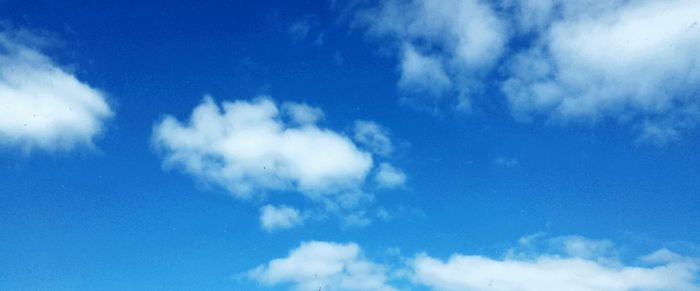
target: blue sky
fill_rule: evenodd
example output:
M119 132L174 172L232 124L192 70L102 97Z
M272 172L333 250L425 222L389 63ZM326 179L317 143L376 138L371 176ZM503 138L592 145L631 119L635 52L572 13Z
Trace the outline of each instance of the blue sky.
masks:
M700 222L700 156L697 124L700 119L700 12L695 1L589 1L527 0L499 1L250 1L162 2L0 0L0 290L319 290L637 290L699 290Z

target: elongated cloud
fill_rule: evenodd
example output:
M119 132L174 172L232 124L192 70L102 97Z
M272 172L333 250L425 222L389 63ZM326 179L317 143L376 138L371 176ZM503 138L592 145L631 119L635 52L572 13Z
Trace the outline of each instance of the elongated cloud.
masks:
M608 266L594 261L577 258L563 258L552 256L543 256L531 261L505 260L498 260L477 256L453 255L446 262L424 255L419 255L414 262L417 281L436 290L541 290L610 290L700 290L693 282L697 268L695 264L685 263L669 263L653 267Z
M369 35L392 44L398 58L400 72L399 87L408 91L423 88L425 93L418 96L447 95L455 97L454 106L473 105L475 97L503 96L516 119L526 121L539 116L560 122L596 122L608 119L627 123L640 132L639 140L662 143L678 138L682 130L695 127L700 119L700 107L697 89L700 84L700 3L692 0L604 1L519 0L492 2L474 0L464 1L409 1L385 0L375 7L358 12L357 23L365 26ZM494 85L502 92L484 92L483 88Z
M102 92L77 79L74 75L62 69L44 54L14 38L6 33L0 32L0 144L18 147L28 151L37 148L44 150L68 150L79 144L91 146L95 137L103 131L104 123L113 114Z
M383 265L373 262L362 256L360 247L356 243L341 244L329 242L308 242L291 251L287 257L275 259L248 272L247 276L265 285L272 286L291 283L294 290L400 290L424 289L447 291L466 290L536 290L541 291L574 290L580 291L685 290L700 290L698 282L700 267L696 258L685 257L664 248L636 259L636 264L624 263L617 258L616 245L607 240L598 240L577 236L548 237L542 234L521 238L519 244L505 254L503 258L492 258L481 255L467 255L456 253L445 260L423 253Z
M427 286L435 290L542 290L579 290L584 291L621 290L700 290L697 282L699 266L695 259L683 257L663 249L637 259L642 263L635 265L625 264L616 258L617 251L614 244L607 240L596 240L578 236L548 237L542 234L538 234L520 239L518 246L512 249L502 258L493 258L477 255L452 254L446 261L424 254L418 254L412 261L413 280L419 284Z

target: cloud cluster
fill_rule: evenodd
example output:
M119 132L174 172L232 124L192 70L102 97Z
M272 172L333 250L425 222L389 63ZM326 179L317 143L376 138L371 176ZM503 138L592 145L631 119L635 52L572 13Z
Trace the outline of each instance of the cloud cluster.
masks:
M384 267L363 258L359 246L353 243L343 244L327 242L312 241L303 243L297 248L291 251L287 257L275 259L248 272L249 277L261 283L269 286L284 283L292 283L294 290L360 291L393 291L398 290L387 283L387 275Z
M367 27L368 34L391 42L399 59L400 78L399 87L411 91L422 90L423 95L456 96L455 106L469 107L475 96L495 95L483 91L493 77L516 119L527 120L540 116L561 122L572 121L594 122L606 119L632 123L640 132L640 139L662 143L677 138L679 130L695 126L700 118L699 96L696 89L700 83L700 3L692 0L606 1L518 0L504 1L499 4L476 0L443 0L412 1L384 0L376 7L360 11L357 18L359 23Z
M248 277L267 285L275 285L288 282L294 284L295 290L316 290L321 287L325 290L396 290L400 283L415 287L424 286L432 290L575 290L588 291L631 290L700 290L697 281L700 269L696 259L681 256L664 248L638 259L638 264L625 264L616 258L614 244L606 240L595 240L577 236L568 236L548 238L542 234L521 239L518 247L507 252L503 259L495 259L478 255L453 254L446 261L423 253L405 259L402 267L377 264L361 257L361 251L355 243L339 244L327 242L309 242L290 252L289 257L276 259L249 272Z
M105 122L113 113L102 92L77 79L74 75L62 69L45 55L11 34L0 32L0 144L19 147L27 151L37 148L44 150L68 150L77 145L92 146L94 137L102 132Z
M224 187L237 197L246 198L255 196L260 197L269 192L292 191L301 193L312 201L322 204L327 211L336 212L353 208L372 199L372 194L366 191L366 181L375 164L372 152L383 157L391 153L392 144L384 129L372 122L365 121L357 122L354 136L358 144L344 134L319 126L319 122L325 118L321 109L298 103L286 103L279 105L269 98L263 97L248 101L223 102L219 107L211 97L206 97L194 110L188 121L182 123L172 116L166 116L154 126L153 143L163 156L165 166L179 168L203 181ZM264 206L261 211L261 226L267 230L290 228L300 224L302 220L297 210L286 207ZM405 183L405 175L398 169L383 164L379 170L381 186L394 187Z
M371 154L361 150L347 137L334 131L318 127L315 122L320 117L319 110L300 104L282 106L283 112L270 98L261 98L251 101L224 102L220 108L211 98L207 97L195 108L189 121L184 124L168 115L154 127L154 143L165 155L166 164L181 167L189 173L224 186L239 197L247 197L257 192L268 190L296 190L314 198L328 194L359 189L374 162Z
M569 1L564 1L558 4L564 12L564 18L559 18L552 9L531 11L548 26L539 32L540 40L527 50L519 53L513 58L508 80L504 82L503 88L515 114L521 118L530 113L543 113L558 119L582 119L595 120L611 116L625 119L641 118L642 139L654 139L662 142L675 138L675 131L693 124L700 116L697 88L700 84L700 32L700 5L697 1L675 0L671 1L611 1L599 9L591 9Z

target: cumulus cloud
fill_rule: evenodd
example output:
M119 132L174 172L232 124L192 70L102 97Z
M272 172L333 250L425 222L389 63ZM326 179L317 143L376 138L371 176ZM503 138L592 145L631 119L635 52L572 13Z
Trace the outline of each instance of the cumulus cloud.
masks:
M615 245L607 240L599 240L576 236L548 237L542 233L521 239L516 251L512 249L502 258L496 259L480 255L453 254L446 261L421 252L410 258L399 258L397 262L382 264L375 263L363 257L359 246L353 243L343 244L328 242L308 242L291 251L287 257L273 260L248 272L248 277L269 286L291 282L294 290L381 290L413 289L427 287L432 290L570 290L593 291L626 290L700 290L698 283L699 264L696 259L679 255L667 249L661 249L638 259L636 264L622 262L615 255Z
M320 126L319 122L324 119L323 111L310 105L289 102L279 105L267 96L252 100L226 101L219 105L210 97L206 97L195 109L187 121L181 121L168 115L154 125L153 144L163 157L165 168L177 168L205 183L224 188L238 198L263 198L272 193L285 191L300 193L313 203L318 217L339 216L346 224L365 225L370 223L361 208L374 201L374 193L368 192L368 175L374 172L375 158L372 153L387 154L391 152L391 142L384 129L369 121L358 122L354 136L358 144L345 134ZM288 228L301 224L303 219L297 210L290 207L277 207L268 205L262 208L260 220L262 228L269 231ZM386 173L386 183L396 183L398 178ZM396 174L403 175L398 169L392 169Z
M383 163L378 167L378 171L375 177L375 180L380 187L389 188L394 188L400 186L404 184L406 180L406 175L400 170L394 167L387 163Z
M62 69L40 51L8 32L0 32L0 144L19 147L28 151L35 148L46 150L68 150L78 145L92 146L94 138L103 131L104 123L113 113L102 92L77 79L73 74Z
M386 156L390 155L394 149L387 130L374 122L360 120L355 122L354 131L354 135L353 137L355 141L364 146L374 153L379 155Z
M358 11L357 22L367 28L368 35L391 42L398 57L401 74L398 83L400 88L410 90L421 88L430 95L451 95L456 97L456 105L471 104L472 97L487 95L479 89L494 79L516 120L527 121L539 116L559 122L597 122L608 119L629 123L640 132L640 141L649 141L662 144L677 139L680 130L695 127L700 119L699 98L696 89L700 84L700 3L692 0L606 1L518 0L504 1L498 4L475 0L463 1L411 1L385 0L375 7ZM489 97L497 94L488 91Z
M280 108L270 98L259 98L251 101L224 102L220 108L211 98L207 97L194 110L188 122L182 123L172 116L167 116L154 127L154 143L164 153L166 165L179 166L192 175L223 186L236 196L247 197L258 192L268 190L295 190L315 199L330 193L358 190L373 164L372 155L359 149L350 139L339 133L318 126L313 122L318 113L307 106L293 105L283 107L290 110L280 113Z
M568 12L563 19L552 16L547 29L539 31L540 40L531 48L515 56L510 69L511 77L502 85L516 116L525 117L532 113L543 113L557 119L580 119L595 120L608 117L629 119L641 116L647 124L642 128L642 134L647 138L660 138L666 140L675 136L674 126L688 126L679 120L669 127L659 127L658 122L667 124L672 119L695 119L700 116L696 111L686 111L690 107L697 107L698 97L694 90L700 83L700 57L697 53L700 48L700 27L696 26L700 18L700 2L678 0L674 1L613 1L599 9L588 9L565 1L559 4Z
M380 265L363 258L360 247L353 243L343 244L328 242L313 241L303 243L297 248L291 251L287 257L275 259L248 272L248 277L265 285L272 286L285 283L291 283L294 290L312 290L345 291L359 290L366 291L390 291L397 290L388 283L386 268Z
M292 228L303 223L303 218L297 209L284 205L276 206L267 204L260 209L260 219L261 227L267 231L272 231Z

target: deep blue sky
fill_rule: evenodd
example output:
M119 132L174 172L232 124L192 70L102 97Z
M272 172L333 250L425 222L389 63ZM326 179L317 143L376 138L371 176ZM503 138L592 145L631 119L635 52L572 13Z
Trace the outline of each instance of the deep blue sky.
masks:
M609 239L628 246L623 255L636 255L666 246L697 256L700 239L700 155L696 154L700 141L696 130L689 130L675 142L659 146L635 142L636 133L614 119L588 123L518 122L511 115L496 90L488 90L479 98L487 100L475 114L440 108L433 112L402 103L406 94L396 87L399 74L395 58L343 17L343 12L324 1L171 1L65 1L0 1L0 20L11 27L25 29L57 40L43 52L80 79L105 93L115 113L92 149L52 152L38 150L27 153L12 147L0 150L0 290L255 290L255 282L234 277L272 259L283 256L303 240L357 241L368 255L381 261L387 248L400 247L404 255L425 251L443 258L456 251L494 256L519 237L538 232ZM179 171L163 169L161 156L150 143L154 125L166 113L185 120L206 93L220 101L247 99L266 94L279 101L304 102L321 108L325 114L324 127L349 134L354 119L371 120L389 129L397 149L390 161L408 175L406 186L376 194L375 204L398 214L391 220L376 219L366 227L345 227L334 217L288 230L271 233L261 230L258 221L259 207L268 202L308 204L301 196L275 195L265 201L236 199L219 187L211 187ZM292 24L306 17L312 24L307 38L296 39L287 32ZM517 161L511 166L498 165L498 158ZM321 32L324 41L314 43Z

